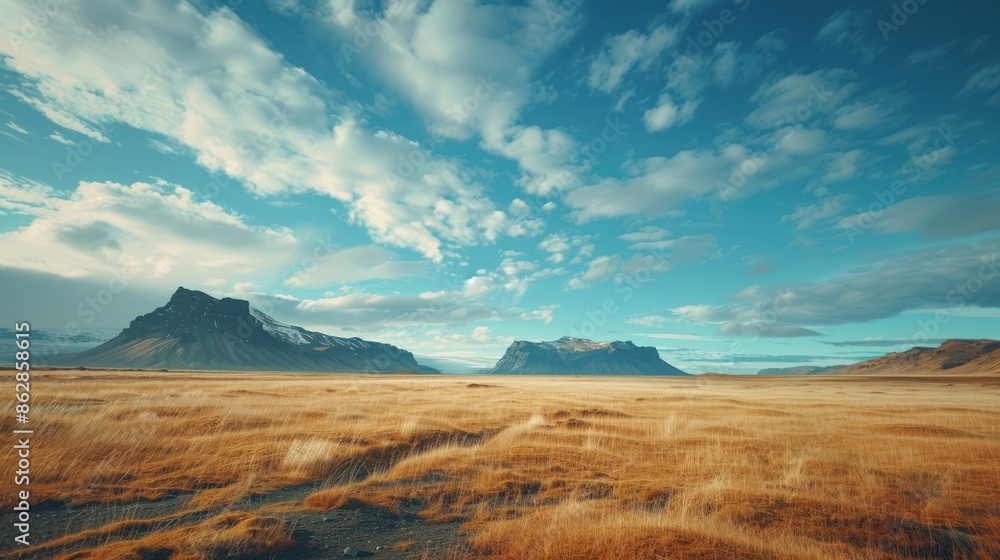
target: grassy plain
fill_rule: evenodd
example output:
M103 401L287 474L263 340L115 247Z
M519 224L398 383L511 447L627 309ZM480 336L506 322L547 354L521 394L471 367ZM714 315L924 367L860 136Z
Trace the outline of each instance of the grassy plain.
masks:
M30 549L16 550L6 537L0 555L38 558L171 559L295 557L340 557L343 548L305 554L295 514L374 510L385 518L409 516L421 524L451 524L461 538L448 544L448 554L429 554L426 542L400 539L374 557L542 559L813 559L1000 558L1000 377L767 377L627 378L385 375L311 375L79 371L37 371L32 379L31 497L40 519L90 515L69 529L40 526ZM12 475L0 479L0 505L9 513L15 494ZM139 515L134 504L171 504ZM4 414L0 426L8 434L19 426Z

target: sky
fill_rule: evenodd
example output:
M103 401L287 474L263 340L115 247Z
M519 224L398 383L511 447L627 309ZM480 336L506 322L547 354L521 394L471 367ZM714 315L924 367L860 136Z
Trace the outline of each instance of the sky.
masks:
M457 373L490 367L513 340L553 340L566 335L655 346L666 361L689 372L753 373L762 368L847 363L949 338L997 338L1000 333L1000 127L1000 6L987 1L815 2L736 0L478 2L471 0L63 1L4 0L0 29L0 263L4 323L25 320L56 333L125 328L131 319L164 304L178 286L249 301L278 320L331 334L388 342L409 349L424 363Z

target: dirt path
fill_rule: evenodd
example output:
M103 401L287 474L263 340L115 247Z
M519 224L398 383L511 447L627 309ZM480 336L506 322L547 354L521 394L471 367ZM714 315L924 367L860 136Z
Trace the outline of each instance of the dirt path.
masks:
M119 504L92 504L76 507L54 507L36 512L32 518L31 529L32 543L38 545L85 532L90 533L61 546L21 553L12 549L8 540L3 543L3 558L21 558L54 557L94 547L108 541L137 539L153 533L193 524L226 511L258 512L282 516L292 530L296 547L280 557L292 559L321 558L343 558L344 549L351 547L370 552L373 558L398 559L419 557L426 551L438 557L448 550L464 547L465 536L457 523L430 523L408 512L397 515L372 507L326 511L320 510L304 510L297 508L305 498L320 488L318 484L305 484L282 488L274 492L247 496L225 509L217 508L195 511L185 509L192 494L172 496L162 500ZM397 550L392 547L401 542L411 543L405 550ZM120 527L112 531L100 530L113 522Z

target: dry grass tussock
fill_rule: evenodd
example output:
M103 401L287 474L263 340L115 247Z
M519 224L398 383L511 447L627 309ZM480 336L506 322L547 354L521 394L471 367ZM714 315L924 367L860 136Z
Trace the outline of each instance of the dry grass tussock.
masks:
M861 378L488 378L421 376L325 376L73 372L39 372L34 378L32 419L39 444L33 453L32 500L74 505L185 496L180 521L142 536L98 539L101 545L83 547L70 558L153 558L270 557L294 546L289 528L273 511L225 512L245 497L308 481L323 487L289 508L329 509L374 506L389 512L415 514L431 522L458 521L470 532L468 555L485 558L700 558L807 559L1000 558L1000 385L995 378L901 380ZM0 480L0 505L7 508L15 490L7 478ZM185 511L206 513L186 522ZM6 416L0 428L13 429Z

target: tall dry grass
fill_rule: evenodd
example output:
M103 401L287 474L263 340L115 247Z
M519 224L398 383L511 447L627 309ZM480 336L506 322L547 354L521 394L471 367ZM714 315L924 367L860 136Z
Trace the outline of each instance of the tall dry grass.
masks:
M185 495L186 511L223 512L244 496L304 482L321 482L327 487L310 495L299 507L319 509L370 506L419 515L430 522L461 521L471 533L469 555L493 558L802 558L1000 558L1000 384L995 378L900 380L849 378L490 378L419 376L337 376L73 372L36 373L32 417L36 434L31 487L33 499L74 505ZM187 536L161 532L121 541L111 538L97 554L129 554L139 548L176 543L175 558L223 558L245 532L247 550L289 547L288 533L265 512L249 512L228 526L224 545L208 545L193 536L220 532L205 520L171 529ZM0 480L0 505L8 507L15 490L8 479Z

